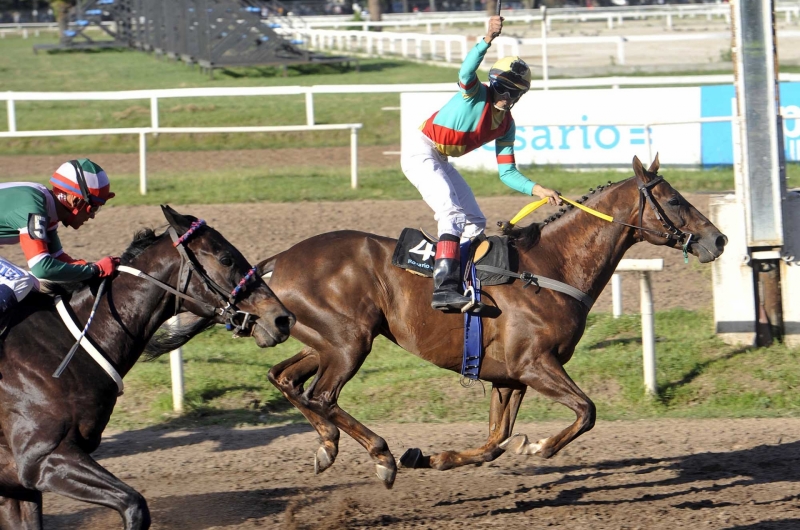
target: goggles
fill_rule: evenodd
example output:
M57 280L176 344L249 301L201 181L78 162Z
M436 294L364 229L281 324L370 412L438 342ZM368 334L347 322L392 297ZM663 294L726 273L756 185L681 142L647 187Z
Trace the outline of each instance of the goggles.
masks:
M98 204L86 203L88 202L84 201L82 207L81 205L81 209L85 209L86 212L91 215L94 215L98 213L102 206L102 205Z
M516 101L527 91L516 87L511 87L493 78L490 85L499 98L511 101Z

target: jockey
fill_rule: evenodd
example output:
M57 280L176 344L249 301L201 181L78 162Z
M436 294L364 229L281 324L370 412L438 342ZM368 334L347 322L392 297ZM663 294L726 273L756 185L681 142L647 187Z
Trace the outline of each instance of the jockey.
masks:
M50 179L52 191L40 184L24 182L13 182L0 184L0 245L19 243L26 258L29 272L0 257L0 327L6 322L13 308L33 289L38 290L40 280L56 282L73 282L113 276L120 258L106 257L92 264L71 257L63 251L57 232L59 222L74 229L80 228L88 219L93 218L104 203L115 196L110 190L108 177L102 168L88 159L80 159L63 163Z
M481 234L485 230L486 221L470 188L458 171L448 162L448 158L461 156L496 139L496 154L500 178L506 185L526 195L536 195L554 205L562 204L557 192L530 181L516 169L513 148L515 141L515 124L510 112L513 106L530 87L531 75L529 66L520 57L506 57L496 62L490 71L488 87L479 82L476 72L493 40L502 30L502 17L494 16L489 19L488 33L470 51L462 64L459 74L460 92L422 124L419 135L403 145L401 164L404 174L419 191L427 204L433 209L438 226L439 241L435 257L432 308L445 311L459 310L471 301L461 291L459 243Z

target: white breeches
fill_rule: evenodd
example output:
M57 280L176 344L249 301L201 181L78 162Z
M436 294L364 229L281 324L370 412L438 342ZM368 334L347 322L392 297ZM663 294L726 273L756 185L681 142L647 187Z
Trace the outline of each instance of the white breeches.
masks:
M404 145L401 157L401 167L405 175L421 194L423 199L435 213L434 218L438 224L438 235L449 234L460 237L462 242L478 235L484 231L486 224L486 219L480 209L472 191L458 171L448 162L447 158L436 150L429 139L420 132L408 145Z
M13 290L17 301L21 301L33 289L38 289L38 280L29 272L21 269L12 263L1 257L0 258L0 284L6 285Z

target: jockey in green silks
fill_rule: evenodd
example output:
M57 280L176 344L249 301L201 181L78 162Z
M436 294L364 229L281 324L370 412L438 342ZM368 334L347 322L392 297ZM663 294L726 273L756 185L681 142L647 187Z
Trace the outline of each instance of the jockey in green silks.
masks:
M28 271L0 257L0 327L6 322L11 312L23 298L33 290L39 290L40 281L61 282L74 282L113 275L119 262L117 257L106 257L94 263L73 258L64 252L57 231L59 222L78 230L88 219L93 219L102 206L115 195L110 189L109 179L101 167L87 158L66 162L59 167L50 179L51 190L38 183L14 182L0 184L0 245L19 244L27 261Z

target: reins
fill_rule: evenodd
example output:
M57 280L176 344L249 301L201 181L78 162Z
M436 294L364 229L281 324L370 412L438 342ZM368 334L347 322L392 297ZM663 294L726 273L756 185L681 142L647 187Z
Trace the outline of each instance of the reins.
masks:
M118 271L143 279L176 296L175 315L180 309L179 300L188 300L216 314L226 317L226 329L233 330L235 338L242 331L248 329L252 315L236 308L236 298L244 289L248 281L255 275L257 268L253 266L230 293L213 280L188 254L184 245L197 230L207 223L201 219L192 223L190 227L182 236L178 236L176 231L171 225L168 230L174 246L181 256L179 290L135 268L125 265L118 266ZM81 345L115 382L121 395L123 390L122 379L116 370L88 339L86 335L109 280L107 277L99 287L89 316L82 332L79 332L61 297L56 297L56 306L60 316L77 341L53 374L53 378L59 378L70 362L78 348ZM215 306L185 293L188 286L191 272L197 273L209 289L219 296L225 306ZM241 321L237 322L238 315L242 315Z
M638 183L639 197L639 225L634 225L617 220L610 216L560 195L559 198L571 205L583 211L606 221L638 230L638 241L644 241L644 232L649 232L656 236L682 243L682 247L685 263L688 263L688 248L694 236L693 234L682 231L674 225L664 213L652 195L651 189L664 180L660 175L647 183ZM527 205L513 218L509 222L509 227L514 226L522 219L548 202L548 197ZM644 205L645 201L649 204L656 218L662 225L666 232L661 231L643 226Z
M675 226L663 212L652 196L651 188L664 180L660 175L647 183L639 183L637 187L639 191L639 225L634 225L616 220L611 216L593 209L580 203L566 198L559 194L559 198L571 205L585 212L611 223L619 224L638 230L639 241L644 241L644 231L666 239L678 241L683 243L684 260L688 263L688 248L694 236L690 233L684 232ZM525 271L518 273L487 265L478 264L475 269L522 280L524 289L531 285L556 291L566 294L583 303L589 310L595 301L587 294L574 287L559 281L544 277ZM499 223L505 230L510 228L548 202L548 197L531 203L524 207L505 225ZM644 201L650 205L656 217L667 232L663 232L643 226Z

